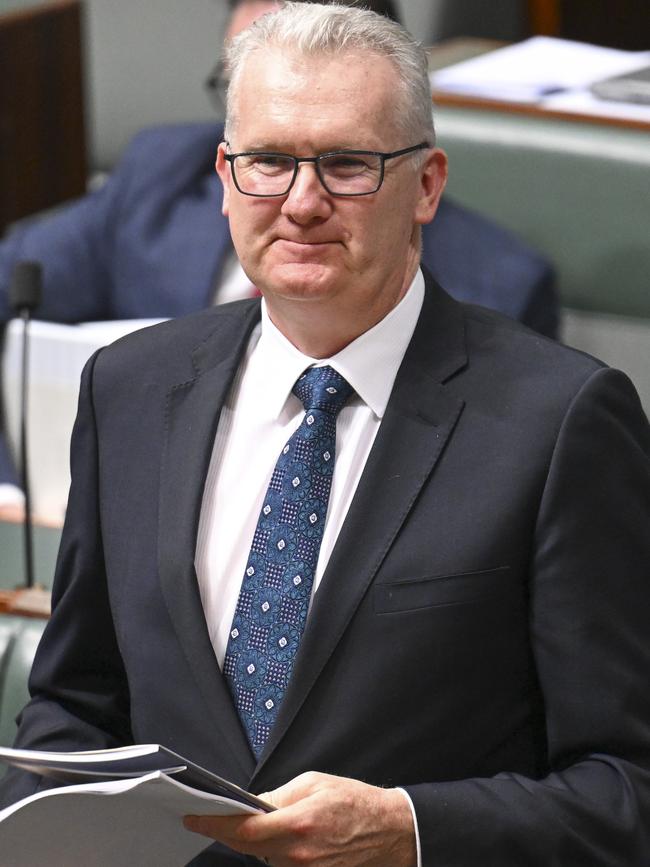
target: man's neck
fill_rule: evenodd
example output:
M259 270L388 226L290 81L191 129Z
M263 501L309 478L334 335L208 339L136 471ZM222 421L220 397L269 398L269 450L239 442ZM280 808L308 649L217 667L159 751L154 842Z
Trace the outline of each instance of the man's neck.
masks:
M331 358L364 333L372 328L394 309L407 292L417 272L419 261L414 261L392 295L383 295L377 308L357 310L353 305L343 305L340 298L328 299L322 298L284 301L277 298L267 299L267 311L275 327L303 354L316 359Z

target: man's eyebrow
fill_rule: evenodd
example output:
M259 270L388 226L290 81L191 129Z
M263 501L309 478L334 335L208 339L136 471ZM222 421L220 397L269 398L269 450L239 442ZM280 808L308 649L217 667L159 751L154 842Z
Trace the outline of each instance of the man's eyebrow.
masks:
M308 153L298 153L298 150L292 146L263 143L250 143L236 151L235 149L231 147L231 152L246 152L279 153L298 156L316 156L316 155L342 151L377 151L381 149L375 148L356 142L350 144L337 142L336 144L324 146L315 151Z
M266 143L248 143L244 145L236 147L230 146L230 151L233 153L246 153L250 152L271 153L278 153L291 155L292 149L290 148L278 146Z

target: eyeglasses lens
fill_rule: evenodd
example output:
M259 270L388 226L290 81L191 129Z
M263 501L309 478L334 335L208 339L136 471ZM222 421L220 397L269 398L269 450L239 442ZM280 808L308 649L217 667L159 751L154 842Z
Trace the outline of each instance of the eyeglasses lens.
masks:
M373 192L379 187L381 176L381 158L372 154L350 154L345 152L319 157L317 161L317 170L324 185L330 193L342 195L361 195ZM293 181L296 163L293 157L276 154L247 154L236 156L233 162L233 168L238 185L242 192L254 195L283 195L287 193Z

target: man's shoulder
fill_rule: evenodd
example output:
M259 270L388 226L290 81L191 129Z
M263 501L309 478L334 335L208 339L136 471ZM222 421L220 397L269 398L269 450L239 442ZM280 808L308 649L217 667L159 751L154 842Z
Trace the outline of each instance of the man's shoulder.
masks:
M460 302L464 311L468 341L472 345L484 345L487 340L493 345L496 356L502 356L510 363L518 363L523 366L538 365L549 369L562 368L574 368L588 373L607 366L604 362L585 352L566 345L555 339L544 336L521 322L499 312L479 305Z
M221 342L233 343L250 331L259 316L259 302L256 298L222 305L158 323L130 333L101 350L96 367L104 375L121 375L122 370L138 371L138 375L170 368L187 369L188 377L196 374L196 353L200 353L204 347L212 345L218 348Z
M518 395L525 405L539 406L566 405L595 374L609 369L607 364L583 351L565 345L553 339L543 336L519 322L491 310L471 304L462 304L468 355L468 378L477 383L479 388L485 388L503 396L504 401L514 400Z
M596 372L607 367L604 363L585 353L566 346L533 330L522 323L492 309L456 300L436 284L424 269L427 286L426 301L415 337L418 356L423 360L429 358L437 366L442 345L456 359L455 370L460 375L449 380L452 390L458 389L459 397L480 400L489 395L491 399L533 406L544 394L551 403L556 395L560 406Z

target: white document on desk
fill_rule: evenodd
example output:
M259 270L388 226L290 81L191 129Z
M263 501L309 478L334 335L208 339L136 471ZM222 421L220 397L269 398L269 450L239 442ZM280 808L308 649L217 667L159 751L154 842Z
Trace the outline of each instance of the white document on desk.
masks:
M583 90L596 81L635 69L650 63L650 52L634 52L601 47L574 41L541 36L536 36L516 44L489 52L431 73L431 83L434 90L469 96L527 103L537 103L556 93Z
M610 118L617 118L628 121L638 121L650 123L650 106L638 103L607 100L599 98L587 89L571 91L550 96L541 101L541 106L548 111L553 111L573 113Z
M30 325L28 437L32 484L32 506L37 520L60 525L64 518L70 481L69 460L70 436L76 414L80 375L84 365L94 351L133 331L161 321L156 319L95 322L69 325L33 320ZM16 319L10 322L6 331L2 371L7 430L13 453L19 454L20 432L20 376L22 356L22 322Z
M0 812L0 858L2 867L35 867L40 864L49 867L113 867L182 867L212 843L208 838L186 830L181 822L184 815L230 815L259 812L253 808L235 801L187 787L158 770L138 778L69 786L37 793Z

